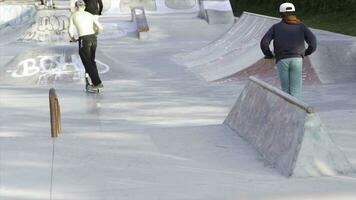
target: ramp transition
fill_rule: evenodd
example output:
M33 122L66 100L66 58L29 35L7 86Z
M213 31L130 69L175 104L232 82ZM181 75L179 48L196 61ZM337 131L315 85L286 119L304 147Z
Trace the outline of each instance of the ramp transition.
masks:
M350 174L355 172L352 166L341 150L336 146L328 134L319 117L314 111L312 107L301 101L264 82L252 77L242 92L236 103L227 117L224 123L235 131L246 140L262 155L266 162L270 164L278 170L284 176L304 177L319 176L329 176Z
M256 76L265 80L274 79L276 77L266 77L266 74L260 72L265 70L256 70L256 66L260 65L263 55L260 49L260 41L263 36L272 25L279 22L280 19L267 16L244 12L235 25L226 33L218 39L203 47L194 51L177 54L171 58L177 63L181 63L191 70L208 81L232 81L241 80L241 75L245 74ZM315 29L312 29L318 40L318 46L317 50L310 58L310 62L305 63L305 72L310 72L312 74L304 73L306 83L338 83L356 81L356 53L356 38L349 36L339 34ZM274 64L268 67L273 68ZM243 77L245 80L248 76Z
M199 49L190 52L186 52L174 55L173 60L178 61L188 67L188 68L201 65L212 62L219 59L223 59L223 56L235 51L235 53L242 53L248 50L252 47L257 46L255 48L259 47L259 40L271 26L279 21L277 18L265 17L252 13L244 12L235 24L231 28L231 29L219 38L205 46ZM261 56L262 52L257 55Z
M0 32L1 38L0 42L3 43L8 43L17 39L26 30L34 23L34 19L33 19L36 14L37 11L35 6L34 5L30 5L24 4L25 5L15 4L4 4L0 3Z
M16 5L0 4L0 28L1 30L5 28L13 28L20 27L32 21L32 17L36 14L36 9L34 5Z

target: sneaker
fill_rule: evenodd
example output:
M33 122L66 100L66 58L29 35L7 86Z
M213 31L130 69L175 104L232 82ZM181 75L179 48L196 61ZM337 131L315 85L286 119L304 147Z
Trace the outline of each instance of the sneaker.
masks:
M102 83L99 84L95 86L91 85L88 85L87 87L87 91L90 92L97 92L101 91L104 87Z

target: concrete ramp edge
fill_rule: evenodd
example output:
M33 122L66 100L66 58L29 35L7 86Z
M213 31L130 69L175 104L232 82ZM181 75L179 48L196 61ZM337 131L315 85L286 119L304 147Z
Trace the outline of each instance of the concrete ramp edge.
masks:
M33 18L37 11L35 6L33 5L8 5L4 4L6 5L0 5L0 14L1 12L0 19L0 29L2 29L8 27L14 28L21 27L28 24L33 22Z
M230 30L220 37L206 45L198 49L188 52L179 53L173 56L172 60L178 63L182 63L184 65L189 68L210 63L219 60L224 59L225 56L231 54L231 52L235 52L237 55L241 52L243 52L252 47L255 46L259 47L260 40L262 37L272 25L280 21L280 19L256 14L254 13L244 12L241 16L237 21L231 28ZM259 58L264 57L261 52Z
M287 177L299 177L332 176L356 173L351 164L342 152L333 141L325 129L318 115L311 106L254 77L250 77L249 81L245 87L233 108L225 120L224 124L228 126L249 142L262 156L268 164L272 165L278 172Z

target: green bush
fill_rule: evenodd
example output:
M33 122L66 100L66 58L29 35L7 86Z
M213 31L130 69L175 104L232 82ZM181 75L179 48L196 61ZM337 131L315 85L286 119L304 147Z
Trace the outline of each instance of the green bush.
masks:
M304 12L311 12L315 13L328 14L338 12L342 12L346 13L351 14L356 12L356 0L292 0L288 2L291 2L296 6L299 11ZM253 7L259 5L265 8L274 9L277 11L280 4L286 1L282 0L230 0L234 8L238 9L237 6L249 7Z
M356 36L356 13L356 0L290 0L289 2L293 3L296 7L298 17L302 19L303 22L312 27ZM279 16L278 10L280 4L287 1L279 0L230 0L236 16L239 16L244 11L252 12L272 16Z

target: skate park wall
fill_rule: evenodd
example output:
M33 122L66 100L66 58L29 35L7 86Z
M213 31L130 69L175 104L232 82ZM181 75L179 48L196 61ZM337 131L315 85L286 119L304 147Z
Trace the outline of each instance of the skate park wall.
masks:
M244 12L238 20L229 31L219 38L205 46L199 49L189 52L180 53L173 56L172 60L178 63L182 64L208 81L213 81L220 80L247 69L264 57L260 49L260 41L263 36L273 24L278 23L281 19L252 13ZM322 83L339 83L351 81L356 81L356 74L355 50L356 38L339 34L315 29L311 29L315 34L318 40L318 46L317 50L310 58L312 70L315 71L318 80Z
M70 39L68 33L70 10L68 9L61 9L51 10L43 9L38 11L35 18L35 23L17 40L25 42L31 42L54 43L63 43L63 42L67 43Z
M209 24L226 24L233 23L235 19L230 2L229 0L200 0L200 7L201 11L199 15L205 19L206 19Z
M350 163L343 153L334 143L326 131L319 117L309 105L254 77L250 77L249 81L236 102L224 123L236 132L247 141L262 155L266 162L271 165L284 176L289 177L304 177L345 175L355 173L355 171Z
M3 29L7 27L17 27L22 26L29 23L30 22L32 22L32 19L36 12L36 9L34 5L12 5L0 4L0 29Z
M6 38L8 41L12 36L16 38L21 34L30 26L34 23L33 19L36 14L36 7L33 5L23 5L15 4L17 5L9 4L0 4L0 33L3 37L1 38Z
M157 14L180 13L199 13L199 5L198 0L106 0L103 2L104 6L104 16L108 16L117 14L118 15L122 14L124 15L130 14L131 8L134 7L143 7L147 14Z
M263 54L260 50L260 40L270 27L274 24L280 21L278 18L266 17L252 13L244 12L242 16L238 20L232 27L232 28L221 37L200 49L190 52L178 54L173 57L173 61L179 61L208 81L214 81L226 77L244 69L252 65L262 58Z

